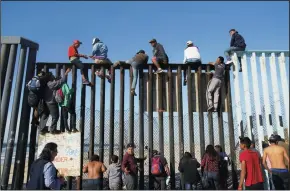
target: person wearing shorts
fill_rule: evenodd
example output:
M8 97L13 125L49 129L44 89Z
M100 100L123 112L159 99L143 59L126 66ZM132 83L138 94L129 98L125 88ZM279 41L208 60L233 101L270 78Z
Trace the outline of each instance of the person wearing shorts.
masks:
M94 38L92 43L93 47L92 52L92 56L89 57L92 58L96 64L112 64L112 62L107 58L108 48L99 38ZM102 78L104 76L102 72L100 70L96 70L95 74L100 77ZM108 73L105 77L107 78L110 83L111 80L111 73L109 69L108 68Z
M68 55L70 62L74 65L79 69L80 69L82 77L82 81L84 85L89 85L90 83L85 76L84 72L83 71L84 66L81 60L79 59L82 57L86 59L88 59L89 58L85 55L81 54L78 53L78 49L82 43L78 40L74 40L73 43L74 44L70 46L68 50Z
M169 63L169 60L167 55L165 51L163 46L159 43L158 44L156 39L153 39L149 41L149 42L153 48L153 55L152 60L153 64L157 67L155 74L164 72L163 71L162 68L163 67Z

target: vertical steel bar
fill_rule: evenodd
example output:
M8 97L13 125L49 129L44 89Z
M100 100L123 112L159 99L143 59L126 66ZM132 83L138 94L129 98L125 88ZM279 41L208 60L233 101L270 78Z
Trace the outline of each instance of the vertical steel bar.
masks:
M10 106L9 102L11 93L11 88L13 81L13 76L15 65L16 60L17 50L18 45L15 44L11 45L11 46L8 63L8 66L6 74L4 87L3 92L3 96L1 102L1 119L2 119L0 123L1 133L1 153L2 151L2 147L4 139L5 132L7 119L9 104Z
M237 124L239 131L239 136L243 136L244 132L243 127L242 110L240 94L239 74L239 72L238 67L239 69L238 62L238 58L236 53L233 54L232 58L234 65L233 77L234 81L235 103L236 112L237 118Z
M233 184L234 184L232 189L237 189L235 184L238 180L236 179L235 172L237 162L236 158L235 149L235 138L234 131L233 116L232 105L231 92L230 75L229 70L226 70L225 75L226 88L227 94L226 92L227 98L227 102L228 120L229 136L230 148L230 154L232 162L231 171L232 169L232 180Z
M219 104L218 113L217 112L218 116L218 121L219 137L219 143L222 148L225 149L224 133L223 118L223 102L222 100L226 99L223 97L225 94L221 92L227 91L225 89L225 81L223 81L222 84L222 86L220 90Z
M160 153L164 154L164 130L163 117L163 113L164 112L160 111L158 113L158 120L159 138L159 149ZM162 73L157 75L157 85L158 103L158 110L162 109L166 109L164 108L163 107L163 75Z
M60 64L56 64L55 73L56 78L62 77L61 76L61 65ZM60 108L61 112L60 113L60 119L59 117L60 121L60 131L62 132L66 131L64 129L63 119L62 112L62 108Z
M36 59L37 51L36 49L29 49L28 59L26 67L27 67L24 87L24 91L22 99L22 105L20 121L21 127L20 129L19 127L17 146L14 166L13 183L14 190L15 189L22 189L24 176L25 176L24 171L25 170L27 143L29 128L29 123L31 107L29 106L27 102L28 94L28 89L26 89L26 85L33 76L35 72L35 63ZM32 163L34 160L35 154L36 140L37 128L35 125L31 125L30 138L29 147L28 170L27 172L29 172L30 167Z
M205 144L204 127L204 120L203 107L202 109L203 103L202 98L201 91L203 87L202 86L201 80L202 70L201 66L198 67L197 76L197 83L198 89L197 87L198 101L198 105L199 117L199 121L200 139L200 152L202 157L204 154L205 148Z
M90 138L89 153L89 157L91 157L94 153L94 148L95 130L95 93L96 88L95 83L96 83L95 72L95 65L92 65L91 68L91 83L94 85L91 88L91 98L90 115Z
M148 125L149 143L149 159L153 158L152 157L153 145L153 90L153 80L152 65L149 65L149 69L148 74L149 72L148 85L148 91L147 89L148 94L147 98L148 108ZM153 187L153 181L151 171L151 160L149 160L149 189L152 189Z
M209 137L209 144L215 145L214 144L214 139L213 124L213 116L212 112L208 112L208 121ZM206 76L207 87L208 86L209 86L210 81L212 77L211 76L209 73L211 69L209 64L208 66L207 64L206 69L207 73L208 72Z
M7 68L9 58L10 46L12 45L8 44L2 44L1 49L1 54L0 73L1 75L0 82L1 80L0 85L0 92L1 90L0 97L0 101L1 103L1 98L2 98L4 85L5 79Z
M132 67L130 70L130 96L129 117L129 141L130 143L134 143L134 96L135 95L131 94L131 85L133 80L133 76Z
M60 111L60 130L61 132L65 132L66 130L65 129L64 122L63 113L63 109L61 106ZM64 72L65 73L66 68L64 64L62 68L63 70L62 76ZM66 83L67 81L67 77L65 77L66 79Z
M262 53L262 55L259 60L260 62L261 74L262 84L262 88L264 100L264 107L266 120L267 134L269 135L273 134L273 129L272 120L270 98L269 94L268 81L268 74L266 64L266 60L265 53Z
M171 185L171 189L175 189L175 158L174 139L174 126L173 119L173 98L172 93L173 95L172 86L172 71L170 66L169 65L168 72L168 92L169 106L168 104L169 110L169 136L170 154L170 167Z
M144 83L143 70L139 70L139 156L140 158L144 158ZM141 172L140 170L139 183L139 188L140 190L144 190L144 162L143 160L140 164Z
M16 86L14 90L14 96L12 109L10 123L9 128L9 132L7 141L7 145L4 162L2 174L2 187L3 189L7 189L9 178L11 165L13 154L15 139L17 126L19 109L20 103L21 94L23 79L24 70L26 59L27 48L22 46L21 49L19 63L18 69L17 73Z
M178 93L177 97L178 105L178 113L179 131L179 155L180 159L181 159L184 153L184 140L183 123L183 101L182 96L183 98L182 89L182 71L181 66L182 65L178 66L177 83Z
M114 153L114 130L115 116L114 118L115 110L115 71L114 67L111 67L111 78L110 95L110 129L109 142L110 140L109 149L109 165L111 162L111 158Z
M189 136L190 144L189 142L190 148L190 153L194 153L195 151L194 138L194 134L193 127L194 129L193 122L193 116L192 99L192 80L191 65L188 65L187 74L187 87L188 107L188 119L189 125L188 123L189 132Z
M83 85L82 83L81 90L81 105L80 118L79 129L81 136L81 145L80 154L81 152L80 161L80 182L79 186L80 190L82 189L83 177L83 171L82 173L83 165L83 160L84 146L84 142L85 118L85 112L86 98L85 100L86 94L86 85ZM84 68L84 73L87 74L87 68Z
M121 162L123 158L124 142L124 80L125 72L124 74L124 69L121 65L120 70L120 97L119 114L119 158Z
M101 79L100 94L100 134L99 147L99 151L100 161L103 162L104 160L104 129L105 111L105 78L103 78ZM105 69L103 66L101 69L103 74L105 73Z
M290 79L288 78L287 77L287 72L285 60L285 54L283 53L281 53L279 57L279 66L281 78L281 81L283 96L284 103L285 113L284 117L285 115L287 125L285 126L289 128L289 85L287 79Z
M273 100L274 101L276 125L278 134L283 138L285 137L284 132L284 130L282 122L281 106L280 97L280 93L278 84L278 80L276 68L276 60L275 55L276 54L272 53L269 59L270 59L271 80L272 84Z

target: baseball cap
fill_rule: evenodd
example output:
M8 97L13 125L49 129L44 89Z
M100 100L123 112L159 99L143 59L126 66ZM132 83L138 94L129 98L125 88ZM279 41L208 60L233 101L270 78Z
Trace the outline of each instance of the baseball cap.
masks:
M92 45L93 45L101 40L98 38L93 38L93 40Z
M134 143L128 143L127 146L127 148L133 147L134 149L135 147Z
M83 43L78 40L74 40L73 43L76 44L81 44Z
M141 53L145 54L145 51L141 49L141 50L138 51L137 54Z
M189 45L194 43L191 41L186 41L188 42L185 44Z
M153 39L148 42L150 43L157 42L156 39L153 38Z

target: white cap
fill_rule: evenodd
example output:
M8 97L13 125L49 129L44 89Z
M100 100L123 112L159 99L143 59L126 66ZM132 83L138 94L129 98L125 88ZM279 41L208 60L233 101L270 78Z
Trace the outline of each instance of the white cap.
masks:
M189 45L194 43L191 41L186 41L188 42L185 44Z
M98 38L93 38L93 40L92 45L93 45L101 40Z

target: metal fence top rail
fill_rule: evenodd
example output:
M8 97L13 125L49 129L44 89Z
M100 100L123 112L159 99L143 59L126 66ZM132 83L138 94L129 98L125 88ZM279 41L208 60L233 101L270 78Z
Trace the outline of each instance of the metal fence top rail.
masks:
M257 56L262 56L262 54L265 54L266 58L267 57L271 56L272 52L275 56L280 56L283 52L285 57L289 57L289 50L247 50L245 51L232 51L234 52L238 55L236 56L244 56L242 55L251 56L254 52L256 55Z
M38 51L39 47L39 44L28 39L22 37L16 36L1 36L1 44L21 44L22 46L29 47L33 49L37 49Z

